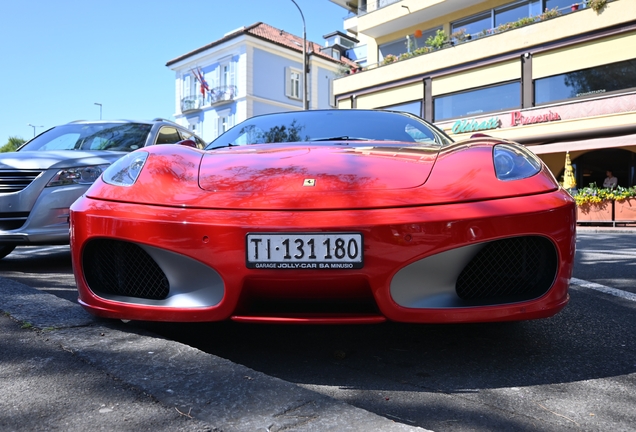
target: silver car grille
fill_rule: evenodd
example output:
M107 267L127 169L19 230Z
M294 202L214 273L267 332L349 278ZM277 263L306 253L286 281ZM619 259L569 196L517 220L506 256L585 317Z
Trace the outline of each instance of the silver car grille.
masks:
M14 193L22 190L34 181L43 171L33 170L0 170L0 194Z

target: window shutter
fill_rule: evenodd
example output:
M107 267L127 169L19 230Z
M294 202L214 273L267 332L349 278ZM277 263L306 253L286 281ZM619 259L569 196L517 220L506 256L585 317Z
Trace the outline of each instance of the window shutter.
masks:
M236 86L236 72L237 62L233 61L231 61L229 65L230 66L229 81L228 85L232 86Z
M285 77L284 75L285 83L285 94L288 98L292 96L292 92L291 87L292 86L291 81L291 70L289 67L285 67Z
M186 75L184 78L183 85L183 96L186 97L191 95L190 90L191 86L190 83L191 77L190 75Z

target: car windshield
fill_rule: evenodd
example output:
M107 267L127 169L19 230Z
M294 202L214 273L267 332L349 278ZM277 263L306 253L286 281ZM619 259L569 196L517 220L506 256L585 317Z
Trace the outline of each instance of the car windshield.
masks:
M360 110L314 110L271 114L253 117L235 126L220 136L208 145L207 149L254 144L298 142L343 141L351 142L366 141L381 141L441 146L453 142L444 133L421 119L410 114L386 111Z
M81 150L100 150L123 151L129 152L144 146L151 129L152 124L132 123L71 123L55 127L42 133L23 146L19 151Z

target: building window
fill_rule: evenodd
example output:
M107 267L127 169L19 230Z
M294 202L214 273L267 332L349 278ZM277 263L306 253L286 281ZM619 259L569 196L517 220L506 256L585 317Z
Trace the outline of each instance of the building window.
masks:
M422 108L422 100L417 100L419 101L408 102L400 104L388 106L381 108L387 110L405 112L421 117L422 113L421 114Z
M407 35L396 40L383 44L378 47L379 53L379 60L381 61L389 54L399 57L402 53L409 53L417 49L425 46L426 40L430 37L434 37L437 31L442 29L442 27L438 27L436 28L427 30L423 32L421 37L417 37L413 34Z
M218 129L219 135L225 132L229 129L229 120L228 116L220 116L218 120L219 124Z
M594 67L535 80L535 103L540 104L601 94L608 92L636 89L636 58L611 64Z
M302 97L301 89L302 85L302 80L301 71L291 68L286 68L286 96L295 99L301 99Z
M494 27L497 27L503 24L514 22L522 18L534 16L541 14L541 0L533 0L531 1L523 1L509 4L501 7L494 10Z
M457 118L473 116L478 116L490 112L504 111L521 107L521 83L518 81L441 96L434 98L434 121L440 121L453 118Z
M514 22L522 18L533 17L539 15L546 10L558 9L562 14L570 13L572 4L577 2L570 0L520 0L492 9L477 14L451 23L451 34L462 30L466 33L474 37L484 36L490 34L490 30L504 24Z
M483 13L466 18L453 23L451 23L451 34L462 30L467 34L478 35L483 31L485 31L494 27L491 10Z

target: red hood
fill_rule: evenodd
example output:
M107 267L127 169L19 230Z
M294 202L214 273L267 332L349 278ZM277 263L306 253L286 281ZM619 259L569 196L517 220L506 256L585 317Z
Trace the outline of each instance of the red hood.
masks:
M406 189L420 186L426 182L438 153L438 148L386 146L377 143L363 147L333 146L320 145L270 146L249 147L205 154L202 160L199 183L202 189L213 192L308 192Z
M268 210L313 210L379 208L418 205L427 205L485 200L494 206L493 199L554 191L558 186L545 166L540 174L519 181L499 181L495 175L492 159L492 144L473 140L440 149L371 143L365 147L326 145L259 145L205 152L182 146L152 146L142 151L151 153L136 183L130 187L109 186L99 179L86 193L91 198L154 205L213 209Z

